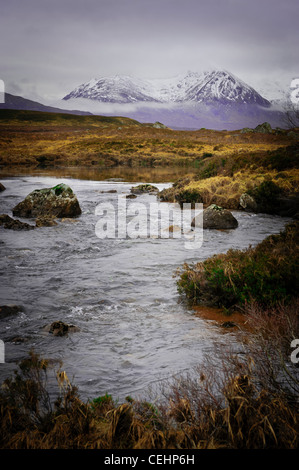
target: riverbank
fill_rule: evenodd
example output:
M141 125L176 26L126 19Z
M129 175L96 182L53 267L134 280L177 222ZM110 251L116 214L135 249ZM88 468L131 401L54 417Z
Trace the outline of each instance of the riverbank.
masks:
M190 194L205 205L215 204L230 209L242 209L276 214L293 217L298 210L299 192L298 140L299 133L297 129L273 129L267 122L254 129L241 129L233 131L218 131L203 129L192 131L180 131L153 124L143 124L127 118L92 116L79 116L26 111L0 110L0 163L1 171L4 175L13 167L21 172L50 170L69 167L71 174L81 168L94 174L105 173L110 168L125 168L136 174L140 168L151 170L161 167L167 169L172 176L168 181L173 181L173 186L160 194L161 200L171 202L180 201L187 194L186 203ZM184 167L184 178L180 178L180 168Z
M158 127L153 124L142 124L131 119L118 117L79 116L26 111L0 110L0 146L1 154L0 165L4 167L17 165L49 167L58 166L70 166L105 167L121 165L143 167L167 166L171 165L192 166L201 171L206 171L206 160L212 157L211 164L218 159L225 172L231 171L230 159L238 161L240 156L244 159L259 159L265 157L268 151L274 151L292 144L299 136L293 131L280 129L263 132L248 132L248 130L225 131L216 131L205 129L193 131L181 131Z
M298 377L296 363L292 362L291 340L299 337L297 292L298 240L297 224L289 226L284 235L276 235L288 221L272 213L242 210L234 212L239 225L231 231L207 230L200 252L185 250L181 239L100 240L95 236L96 206L103 202L115 206L118 196L127 198L134 181L157 183L160 199L173 181L172 192L194 197L208 205L227 186L220 205L233 209L244 189L263 204L294 195L297 189L297 149L293 136L284 131L267 133L237 131L233 133L203 130L190 132L159 129L120 118L102 119L46 116L27 112L12 114L2 120L1 151L4 189L1 193L3 212L7 213L33 190L56 186L60 182L68 183L78 197L82 211L75 224L63 223L30 231L16 232L2 228L2 303L23 306L15 314L1 319L7 362L1 365L1 375L9 376L0 392L1 417L0 448L127 448L192 448L298 448ZM217 317L217 312L190 308L178 293L172 275L177 266L183 266L180 288L192 302L207 294L226 315ZM61 337L49 334L44 327L58 320L76 326L76 332ZM230 311L241 304L245 334L233 325L240 317L229 317ZM142 400L137 396L159 383L159 394ZM157 200L155 195L141 193L138 197L146 207ZM12 373L18 363L17 375ZM141 164L143 173L138 175Z
M207 303L211 305L223 307L227 309L238 308L249 302L256 302L261 305L270 307L281 302L286 302L298 295L299 280L298 276L299 252L299 222L292 222L278 235L271 235L255 247L250 247L246 250L229 249L227 253L216 255L204 261L190 265L186 264L178 273L179 278L178 283L179 291L193 304Z
M100 245L92 233L95 198L112 202L118 193L128 193L132 184L112 181L100 182L73 180L71 184L82 205L82 214L75 225L62 224L35 232L32 246L32 235L3 236L6 266L2 279L7 296L19 295L25 307L23 314L1 322L6 331L7 353L17 352L17 358L31 350L32 342L43 355L29 352L28 358L21 361L17 374L6 380L0 394L1 408L1 448L131 449L146 448L155 449L294 448L298 446L298 406L297 367L290 360L292 338L298 337L298 304L290 302L287 308L277 307L261 309L259 305L248 304L243 314L246 322L246 331L243 337L242 354L238 354L242 332L238 330L238 345L233 339L232 328L220 328L215 318L208 318L207 310L193 314L178 301L170 279L174 266L181 265L186 256L178 240L154 240L149 243L124 241L123 249L113 242ZM209 263L212 253L225 251L233 244L245 247L258 236L264 248L257 248L259 257L273 248L276 254L270 260L278 275L293 275L287 267L298 263L295 232L287 228L286 238L273 234L271 241L261 241L267 232L277 233L277 226L283 222L279 217L252 215L244 213L238 213L239 227L230 233L210 231L200 254ZM3 199L4 205L11 207L38 184L48 187L51 179L27 177L7 179ZM157 377L159 361L168 374L160 383L154 397L141 399L132 392L120 401L112 390L113 384L119 391L124 380L127 389L135 383ZM56 319L58 310L63 320L74 322L81 330L70 337L52 337L41 332L42 324ZM13 329L19 328L26 339L25 343L8 343ZM148 204L155 199L155 195L140 195ZM85 388L89 390L89 399L85 400L80 391ZM195 259L199 254L190 253L189 259ZM261 263L259 273L267 275ZM293 279L288 288L296 282L296 271ZM113 187L117 193L105 192ZM176 369L169 375L170 368L175 365ZM64 363L58 366L58 356ZM215 340L219 348L211 346ZM199 351L203 348L201 361ZM74 381L67 379L75 375Z

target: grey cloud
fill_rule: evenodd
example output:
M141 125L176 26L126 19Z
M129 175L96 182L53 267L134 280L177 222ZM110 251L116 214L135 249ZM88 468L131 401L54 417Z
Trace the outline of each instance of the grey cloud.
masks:
M83 1L75 0L11 0L1 6L0 30L1 58L1 78L8 84L15 83L26 92L36 88L37 92L46 97L61 97L77 85L95 76L111 75L116 73L136 75L142 77L169 77L190 69L196 71L211 65L226 68L246 81L264 76L294 75L298 69L298 30L299 2L292 0L279 1L275 0L211 0L207 1L195 0L90 0ZM20 81L25 77L29 80L27 85Z

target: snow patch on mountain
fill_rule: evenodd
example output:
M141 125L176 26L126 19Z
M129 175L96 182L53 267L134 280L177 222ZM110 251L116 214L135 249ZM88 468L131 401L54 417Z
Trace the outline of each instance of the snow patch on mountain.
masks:
M256 104L265 107L270 106L269 101L262 97L258 92L241 80L229 72L220 70L197 73L198 72L192 72L169 79L140 79L128 76L118 75L96 79L95 78L81 85L76 88L63 98L66 101L75 98L82 98L97 101L104 103L173 103L194 102L201 103L210 102Z

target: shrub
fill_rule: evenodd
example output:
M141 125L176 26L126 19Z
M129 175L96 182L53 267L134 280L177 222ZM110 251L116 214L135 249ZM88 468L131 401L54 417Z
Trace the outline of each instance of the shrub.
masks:
M220 306L230 307L234 305L242 305L249 301L254 300L263 305L274 305L281 300L288 300L296 296L298 292L299 278L297 266L299 261L298 249L299 241L299 223L295 222L287 226L282 234L270 236L254 248L250 247L244 251L231 249L225 254L216 255L204 261L191 266L186 263L179 272L178 291L194 304L202 302L209 303Z
M299 168L299 145L297 142L296 144L289 146L285 148L281 148L271 153L269 160L270 162L271 168L276 170L281 171L292 168Z
M181 190L175 194L175 199L180 205L182 207L184 203L190 203L192 208L192 206L196 203L202 203L202 197L200 193L195 189L185 189Z
M271 213L277 211L278 197L282 191L280 187L276 183L271 180L265 180L258 186L254 188L247 191L249 195L253 197L257 203L261 211L266 211L264 212Z

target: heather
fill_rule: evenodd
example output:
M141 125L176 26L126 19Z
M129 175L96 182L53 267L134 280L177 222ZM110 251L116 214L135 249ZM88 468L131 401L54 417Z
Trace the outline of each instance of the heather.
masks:
M178 287L181 294L194 304L202 302L227 308L239 307L250 301L254 301L267 306L274 305L281 301L287 301L297 296L298 290L298 267L299 257L298 253L299 235L299 222L293 222L286 227L284 231L279 234L270 236L255 247L250 247L245 250L230 249L227 253L215 255L208 259L191 265L185 264L179 272Z

